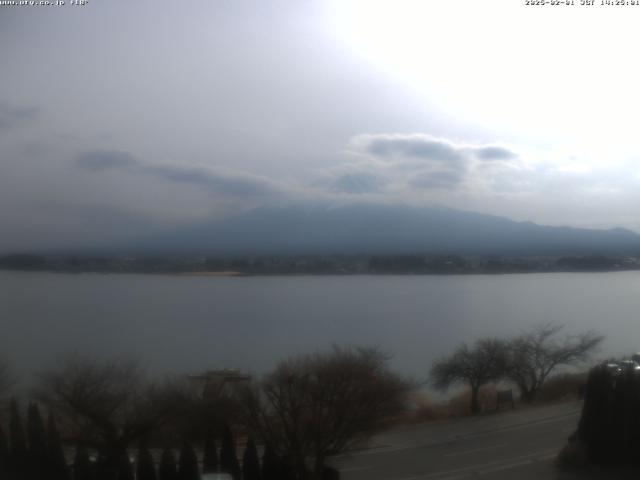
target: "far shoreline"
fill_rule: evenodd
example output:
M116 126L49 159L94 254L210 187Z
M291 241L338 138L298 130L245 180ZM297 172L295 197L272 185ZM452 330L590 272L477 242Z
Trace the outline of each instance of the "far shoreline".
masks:
M348 272L333 271L321 272L272 272L268 273L262 272L220 271L158 271L112 270L67 270L45 269L14 269L0 268L0 272L15 273L41 273L79 275L147 275L181 277L226 278L261 277L319 277L338 276L342 277L353 276L413 276L418 277L435 276L439 277L452 276L460 277L465 276L493 276L549 274L587 274L610 273L639 272L640 268L596 270L575 270L501 271L483 271L479 270L447 272L374 272L370 271Z

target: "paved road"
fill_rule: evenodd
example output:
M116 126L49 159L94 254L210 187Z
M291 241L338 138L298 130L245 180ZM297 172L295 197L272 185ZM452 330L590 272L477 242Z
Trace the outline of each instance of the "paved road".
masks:
M451 480L471 478L532 480L581 478L571 474L558 471L554 463L557 454L577 425L580 406L576 403L568 403L560 405L532 408L481 417L431 423L402 427L375 438L368 449L337 458L332 462L342 471L342 480Z

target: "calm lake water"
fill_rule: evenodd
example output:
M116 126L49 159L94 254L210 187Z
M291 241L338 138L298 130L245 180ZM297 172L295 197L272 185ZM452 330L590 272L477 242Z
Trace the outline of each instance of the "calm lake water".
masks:
M69 351L90 352L103 356L124 355L137 357L151 372L194 372L210 368L236 367L257 374L267 372L279 360L293 354L327 348L334 344L378 345L393 354L392 367L404 373L424 380L433 359L450 352L458 343L486 335L510 336L541 322L553 321L565 324L567 333L596 329L607 337L600 356L628 353L640 350L640 272L611 273L425 276L206 277L98 274L0 273L0 354L9 358L15 371L23 377L49 365L56 357Z

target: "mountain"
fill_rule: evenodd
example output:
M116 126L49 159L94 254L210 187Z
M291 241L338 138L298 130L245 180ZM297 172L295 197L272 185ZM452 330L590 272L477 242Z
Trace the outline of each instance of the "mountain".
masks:
M619 228L603 230L538 225L531 222L518 222L500 217L440 207L414 207L403 205L358 204L338 207L262 207L225 219L162 233L146 238L126 247L129 252L156 254L223 255L342 254L395 254L534 255L640 254L640 235L628 230Z

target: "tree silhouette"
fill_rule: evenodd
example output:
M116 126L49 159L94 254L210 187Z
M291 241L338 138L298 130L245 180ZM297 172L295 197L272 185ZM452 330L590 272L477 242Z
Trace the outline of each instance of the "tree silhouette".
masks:
M506 371L507 354L506 343L498 338L484 338L476 341L471 347L464 343L450 356L439 360L434 364L431 370L431 382L438 390L446 390L454 383L467 383L471 390L471 403L470 407L471 413L476 414L480 412L479 393L480 387L489 382L497 380L505 375Z
M244 419L250 430L255 433L281 457L287 456L289 464L297 477L305 477L310 466L317 478L321 475L326 457L345 451L369 438L382 424L385 419L402 411L405 406L405 396L410 387L409 383L391 371L387 366L389 357L376 348L350 348L342 349L336 347L332 351L293 358L280 363L274 372L267 376L260 384L252 385L238 392L240 400L244 407Z
M35 479L44 478L50 469L47 463L47 453L46 436L43 421L38 406L34 403L30 403L27 412L27 428L28 450L29 465L28 469L31 475Z
M136 480L156 480L157 476L152 455L147 446L145 441L141 441L138 452L136 466Z
M54 415L50 412L48 416L47 427L47 445L46 449L47 453L47 462L49 466L49 476L50 480L69 480L70 477L69 468L67 464Z
M0 426L0 478L3 478L8 475L9 471L9 463L10 459L9 448L8 444L7 439L1 425Z
M24 430L18 404L15 398L12 398L10 404L10 465L10 469L13 474L19 476L25 476L28 464L28 452Z
M224 425L222 432L222 438L220 454L220 471L231 475L234 480L240 480L240 466L237 457L235 444L233 438L232 432L228 425Z
M83 445L77 445L73 465L73 480L93 480L93 466L90 460L89 453Z
M134 362L124 360L112 361L103 361L95 358L73 355L63 359L61 364L40 375L40 385L36 391L38 398L61 415L79 431L83 432L86 438L99 452L99 472L117 472L124 464L122 459L130 444L158 428L174 417L182 399L181 386L177 384L149 382Z
M522 400L528 403L534 402L540 389L553 370L562 365L573 365L588 359L605 338L591 331L575 336L567 336L561 340L554 338L563 329L562 325L548 323L539 326L521 335L510 341L507 375L519 388Z
M262 480L280 480L280 463L278 458L272 448L267 444L264 450L262 460Z
M135 480L135 477L133 467L131 463L130 458L126 451L121 454L119 463L118 468L117 480Z
M261 480L261 474L260 463L257 448L252 438L250 437L247 442L243 456L242 472L243 476L243 480Z
M179 480L199 480L200 477L199 472L198 461L196 453L191 443L184 441L180 453L178 471L178 476Z
M218 461L217 448L214 434L212 429L208 429L206 434L204 447L203 462L203 473L212 473L217 471L218 467Z
M178 473L176 464L176 460L174 454L172 450L167 448L162 452L158 474L159 480L178 480Z

